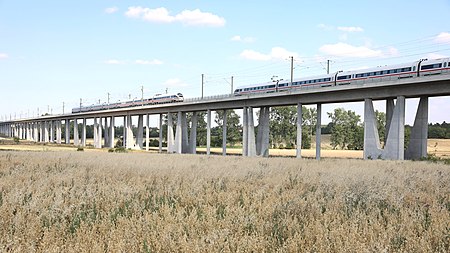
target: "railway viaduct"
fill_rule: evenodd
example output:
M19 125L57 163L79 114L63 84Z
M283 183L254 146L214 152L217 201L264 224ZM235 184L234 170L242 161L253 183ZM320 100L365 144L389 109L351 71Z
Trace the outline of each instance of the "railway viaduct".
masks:
M296 105L298 114L296 143L301 143L302 105L317 105L317 118L316 143L321 143L320 122L322 104L364 101L364 159L390 159L394 160L417 159L427 155L428 105L429 97L450 95L450 74L434 75L416 78L384 80L382 82L375 79L371 81L342 86L301 88L286 92L255 94L240 96L228 95L188 99L183 102L142 106L72 114L54 115L0 122L0 134L40 142L51 142L62 143L61 129L64 122L66 128L64 142L70 145L70 121L74 122L74 146L86 146L86 119L94 119L94 148L114 147L114 132L115 118L124 117L124 147L129 148L135 147L148 150L149 136L149 115L159 115L159 151L162 152L162 114L168 114L167 135L167 152L172 153L196 153L196 141L198 112L207 111L207 154L210 154L211 130L211 111L243 109L243 156L269 156L269 107ZM420 98L420 100L411 134L409 147L404 147L405 100L411 98ZM383 150L380 145L373 105L373 100L385 100L387 120L386 132L387 138ZM260 107L258 133L255 133L255 126L253 110ZM132 130L132 116L137 116L138 133L134 137ZM316 145L316 159L320 159L320 145ZM187 122L186 113L192 113L191 124ZM297 157L301 157L301 147L297 144ZM223 139L226 140L226 122L224 122ZM177 115L176 127L172 121L173 114ZM223 155L227 154L225 140L223 146ZM82 129L77 128L82 121ZM146 138L146 148L142 145ZM147 131L144 138L144 127ZM188 137L189 126L191 130Z

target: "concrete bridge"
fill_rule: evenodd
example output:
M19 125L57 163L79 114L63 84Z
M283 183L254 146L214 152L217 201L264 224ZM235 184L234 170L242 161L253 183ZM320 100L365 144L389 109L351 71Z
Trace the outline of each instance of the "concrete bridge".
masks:
M429 97L450 95L450 74L443 74L405 79L375 80L342 86L300 88L286 92L255 94L240 96L227 95L188 99L183 102L133 107L72 114L54 115L0 122L0 134L38 142L49 142L62 143L61 129L64 121L65 129L64 143L70 144L70 123L73 122L74 137L73 144L79 146L86 146L86 119L94 119L94 148L114 147L114 133L115 119L122 116L124 124L124 147L129 148L136 147L149 150L149 116L159 114L159 151L162 152L162 118L164 114L168 115L167 138L167 152L172 153L196 153L196 143L198 112L207 112L207 154L210 154L211 130L211 111L243 109L243 156L269 156L269 107L296 105L298 114L297 131L297 143L301 143L302 105L317 105L316 158L320 160L320 152L321 132L320 134L322 104L364 101L364 159L391 159L395 160L416 159L427 155L428 107ZM404 142L405 100L410 98L420 98L420 100L411 134L410 146L405 151ZM386 133L387 138L383 150L380 145L373 105L373 100L385 100L387 120ZM253 114L254 108L260 108L258 133L255 133L255 124ZM227 131L225 117L223 127L223 154L226 155L226 139ZM137 116L138 136L133 136L132 127L132 116ZM172 114L178 114L176 127L172 121ZM186 113L192 113L191 124L187 122ZM297 157L301 157L301 147L297 144ZM144 128L146 129L146 147L143 146ZM82 121L82 129L77 128ZM187 135L190 126L190 136Z

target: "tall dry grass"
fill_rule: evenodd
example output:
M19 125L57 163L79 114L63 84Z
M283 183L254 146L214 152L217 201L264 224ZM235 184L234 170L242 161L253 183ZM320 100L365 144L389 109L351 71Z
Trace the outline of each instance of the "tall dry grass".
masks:
M2 151L0 157L0 252L449 252L450 216L450 169L448 165L402 161L325 160L321 161L284 158L261 159L257 158L181 155L92 153L74 152L10 152Z

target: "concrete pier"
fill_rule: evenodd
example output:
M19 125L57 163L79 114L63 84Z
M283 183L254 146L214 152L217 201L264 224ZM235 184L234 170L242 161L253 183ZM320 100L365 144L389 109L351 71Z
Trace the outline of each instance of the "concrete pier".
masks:
M418 106L415 119L414 124L411 130L409 145L405 153L405 159L416 160L427 156L427 149L428 127L428 97L421 97Z
M224 110L223 113L224 116L223 117L222 135L222 155L225 156L226 156L226 152L227 138L227 110Z
M206 149L207 151L207 155L210 155L211 138L211 110L207 110L207 141L206 145L207 145Z
M318 103L320 104L317 104L317 116L316 135L316 160L320 160L321 158L321 120L322 104Z
M190 142L190 153L195 154L196 154L197 138L197 131L198 117L197 112L193 112L192 114L191 123Z
M302 117L302 105L303 104L299 103L297 105L297 130L296 149L296 156L297 158L301 158L301 154L302 136L302 122L303 124Z
M377 127L376 117L374 112L372 99L365 99L364 128L364 159L377 159L400 160L404 160L404 133L405 111L405 96L398 96L392 114L388 121L390 122L388 132L386 132L386 143L384 149L381 149ZM390 112L390 109L386 110Z

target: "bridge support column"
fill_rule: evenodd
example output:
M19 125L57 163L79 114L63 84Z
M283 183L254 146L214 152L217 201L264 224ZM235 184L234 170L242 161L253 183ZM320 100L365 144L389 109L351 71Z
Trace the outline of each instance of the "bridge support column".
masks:
M126 123L126 143L125 147L128 149L129 148L133 148L134 146L134 138L132 130L132 117L129 113L126 118L127 118Z
M207 111L207 144L206 151L207 155L210 155L211 138L211 111L209 108Z
M198 117L197 112L193 112L191 120L192 125L191 123L190 141L190 153L192 154L196 154L197 138L197 131Z
M108 141L110 149L115 147L115 117L113 116L112 115L110 119L109 130L109 141Z
M81 143L82 147L85 147L86 145L86 118L83 118L82 123L82 128Z
M102 148L103 132L102 118L100 117L99 116L98 132L97 144L97 148Z
M267 157L269 156L269 140L270 130L269 126L270 120L269 115L270 111L270 107L261 107L259 115L259 122L257 138L256 145L256 153L258 156Z
M110 147L109 140L110 140L109 135L109 128L110 122L108 125L108 118L110 117L105 117L104 120L104 134L103 132L104 138L104 147Z
M227 136L227 110L224 110L223 113L223 117L222 138L223 139L222 144L222 155L225 156L226 156L226 152Z
M405 159L413 160L414 159L419 159L427 156L427 148L428 126L428 97L421 97L419 103L415 119L413 128L411 130L409 145L405 153Z
M386 101L386 124L385 129L384 146L386 143L387 139L393 114L395 105L394 103L394 99L390 98L389 97Z
M181 153L190 153L190 149L188 136L188 132L187 117L186 112L182 112L181 115L181 135L182 133L181 140Z
M181 154L182 152L182 114L183 113L179 112L177 114L177 120L175 138L175 153Z
M65 119L65 142L66 144L70 144L70 121L69 119Z
M243 116L244 116L243 123L244 123L243 130L243 156L247 156L252 157L256 156L256 149L255 136L254 127L253 112L253 108L251 107L244 107L244 111Z
M54 130L55 128L54 121L49 121L49 125L50 137L49 142L52 143L53 143L55 139Z
M303 104L299 103L297 105L297 130L296 149L296 156L297 158L301 158L301 154L302 138L302 105Z
M318 103L320 104L317 104L317 116L316 135L316 160L320 160L321 156L321 120L322 104Z
M143 115L138 115L138 130L136 139L137 141L137 145L140 150L144 149L143 148Z
M169 112L167 115L168 120L167 129L167 147L168 153L173 153L176 151L175 147L174 138L173 125L172 113Z
M74 119L74 132L73 130L74 136L74 144L75 146L79 146L80 145L79 138L78 124L77 119Z
M98 148L98 138L99 140L98 131L98 122L96 116L94 119L93 132L94 138L93 142L94 140L94 148Z
M150 122L150 116L148 113L146 116L145 133L146 131L146 151L149 151L149 146L150 132L149 134L150 128L149 126Z
M248 156L248 111L247 107L244 107L243 110L243 137L242 146L243 144L242 151L242 156Z
M392 115L389 120L390 122L389 131L386 133L387 137L385 148L381 149L377 127L376 117L374 112L372 99L365 99L364 132L364 159L377 159L404 160L404 132L405 110L405 96L398 96Z
M159 148L158 146L159 153L162 153L162 149L163 135L162 127L163 123L163 114L160 114L159 117L159 130L158 128L159 134Z
M43 123L42 121L38 123L39 133L39 142L43 142L44 140L44 129L43 131L44 125L43 127Z
M44 142L47 143L49 142L49 122L47 121L45 121L44 126L45 131L44 136Z
M57 120L59 121L56 121L56 140L57 144L61 144L62 136L61 138L62 132L61 128L62 126L61 120Z

